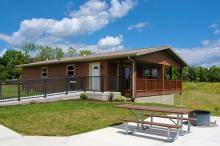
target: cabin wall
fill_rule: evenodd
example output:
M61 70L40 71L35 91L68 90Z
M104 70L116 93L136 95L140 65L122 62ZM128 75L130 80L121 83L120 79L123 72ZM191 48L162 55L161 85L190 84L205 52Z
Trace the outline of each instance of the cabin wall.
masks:
M161 64L167 65L169 66L180 67L182 66L180 62L179 62L172 56L167 52L165 51L159 51L161 52L156 52L144 55L137 57L136 58L137 61L142 61L150 63Z
M93 62L75 62L71 63L60 64L46 65L40 66L24 67L23 70L22 75L23 79L41 79L41 67L48 67L48 78L65 77L66 77L66 71L67 65L70 65L74 64L75 66L75 76L79 77L88 76L89 76L89 63L95 63ZM100 75L103 76L107 76L108 74L108 65L107 61L102 61L101 60L100 65L103 68L101 69L100 70Z

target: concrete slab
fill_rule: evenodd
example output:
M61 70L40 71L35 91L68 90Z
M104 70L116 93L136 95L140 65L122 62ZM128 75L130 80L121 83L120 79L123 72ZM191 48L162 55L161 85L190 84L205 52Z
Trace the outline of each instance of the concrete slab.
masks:
M166 141L166 137L162 137L161 135L155 135L149 134L146 130L146 132L141 131L131 135L126 135L122 125L111 127L101 129L77 135L66 137L30 136L22 136L18 134L3 126L0 126L0 146L9 146L13 145L20 146L75 146L119 146L123 145L130 146L141 146L145 145L150 146L191 146L195 145L204 146L219 146L220 142L220 117L211 117L211 121L215 121L219 125L216 127L208 127L204 128L200 127L192 127L191 130L192 132L183 136L179 136L178 139L170 143ZM155 118L155 121L166 122L168 123L167 119ZM134 124L130 124L130 127L134 126ZM185 124L184 129L188 128Z

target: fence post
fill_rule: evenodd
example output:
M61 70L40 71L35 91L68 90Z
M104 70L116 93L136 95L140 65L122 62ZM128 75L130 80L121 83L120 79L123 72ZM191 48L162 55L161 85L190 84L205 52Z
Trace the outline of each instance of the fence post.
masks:
M20 101L20 80L17 85L18 85L18 101Z
M68 78L66 76L65 83L65 87L66 95L68 95Z
M47 96L47 92L46 83L46 77L43 81L45 82L43 82L44 84L44 98L48 97Z
M104 76L100 76L101 78L101 92L104 92Z
M3 98L2 93L2 81L0 81L0 98Z

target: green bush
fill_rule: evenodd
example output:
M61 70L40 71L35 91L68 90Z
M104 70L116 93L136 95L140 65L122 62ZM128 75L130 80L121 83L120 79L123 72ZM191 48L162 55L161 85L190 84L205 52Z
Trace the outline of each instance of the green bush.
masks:
M85 93L81 93L80 95L80 99L83 100L89 99L88 98L88 97Z
M123 96L119 96L115 98L114 97L113 101L118 101L120 102L125 101L123 102L127 101L127 97Z

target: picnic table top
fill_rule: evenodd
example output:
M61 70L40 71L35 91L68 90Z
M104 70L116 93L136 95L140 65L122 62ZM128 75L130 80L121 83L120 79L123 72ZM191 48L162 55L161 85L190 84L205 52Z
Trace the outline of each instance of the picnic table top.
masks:
M187 109L171 108L158 107L146 106L134 105L128 104L124 104L122 105L114 105L113 107L117 108L121 108L135 110L149 111L156 112L172 113L177 114L186 114L192 111L191 109Z

